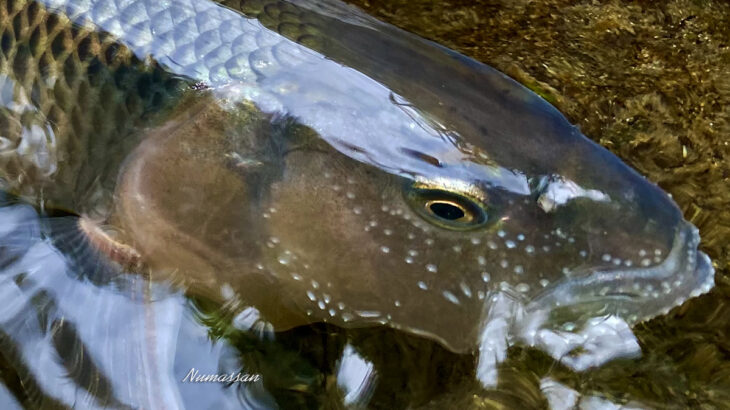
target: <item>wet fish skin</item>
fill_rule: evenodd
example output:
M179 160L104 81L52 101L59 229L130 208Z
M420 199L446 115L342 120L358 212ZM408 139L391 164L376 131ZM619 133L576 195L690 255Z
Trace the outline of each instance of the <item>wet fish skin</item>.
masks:
M707 290L712 276L706 257L693 252L697 234L682 221L680 212L668 196L600 147L586 139L551 106L497 71L357 14L345 22L323 14L315 27L326 41L313 43L324 55L298 45L265 28L275 26L286 35L286 9L273 13L282 2L265 3L260 14L242 16L208 3L179 1L168 7L137 0L117 13L105 2L64 2L79 23L109 29L136 53L150 55L171 70L218 87L231 83L223 98L249 100L264 112L284 112L318 133L331 146L352 159L416 183L404 188L408 192L430 189L466 197L487 209L490 223L478 230L453 232L428 224L411 212L413 204L399 197L390 176L357 186L377 186L392 196L378 199L370 192L362 207L369 215L386 205L412 217L406 222L380 215L374 222L396 233L385 239L368 234L351 243L367 243L372 249L339 265L339 269L357 273L352 277L367 278L373 274L366 261L377 261L383 276L365 283L392 284L391 271L403 272L398 278L408 278L413 292L433 289L419 300L431 300L434 312L410 312L390 324L439 338L450 334L447 344L458 350L467 349L477 329L465 333L444 331L446 322L478 323L483 309L477 291L488 293L504 287L517 290L535 310L549 310L557 301L576 308L572 313L580 323L595 313L595 304L634 321L660 313L698 289ZM317 193L318 204L337 224L315 236L321 241L365 229L348 214L357 205L345 201L335 183L324 184L313 177L290 185L304 184ZM312 237L282 241L282 248L300 252L323 265L331 246L320 246ZM381 303L360 306L362 322L389 320L374 314L401 299L383 292ZM293 204L280 214L292 217L284 227L315 216L299 214ZM378 300L350 289L346 297L329 296L343 301ZM308 5L323 5L342 11L336 2L304 2L298 18L303 22ZM407 235L430 236L434 244L410 244ZM134 30L123 31L125 13L135 14ZM179 17L180 26L168 27L160 17L173 14ZM413 264L406 262L409 250L430 257ZM456 315L436 313L436 309L450 311L452 304L469 312ZM316 290L310 282L295 298ZM460 294L475 301L464 308ZM177 27L184 27L186 36L174 37ZM670 291L653 296L662 283ZM454 248L464 250L454 264ZM530 144L514 144L514 138L529 140ZM402 291L403 300L414 299L410 292ZM453 276L444 273L444 265L453 269ZM289 34L306 45L304 36ZM673 276L679 287L665 279ZM333 271L322 268L324 278ZM368 45L374 52L362 53ZM303 227L297 232L315 232Z
M191 108L146 139L130 157L119 181L117 210L112 224L125 232L160 279L186 281L190 290L218 299L221 284L231 284L245 302L258 306L277 329L284 329L314 320L325 320L343 326L387 323L395 327L418 320L418 328L405 328L414 332L419 331L456 349L469 350L468 341L476 336L466 323L483 321L482 310L497 289L504 289L503 277L484 273L493 269L484 248L503 252L516 248L520 240L507 238L496 229L486 232L454 232L445 235L443 230L420 219L402 192L408 181L351 160L315 138L284 138L291 147L273 151L289 153L280 157L257 154L261 169L240 168L227 155L231 142L225 139L254 133L227 130L219 125L235 123L235 117L212 102L202 103L207 109ZM541 249L527 252L523 243L514 251L517 256L526 255L522 272L511 275L521 281L542 263L537 253L547 253ZM624 298L612 303L609 297L583 312L589 316L598 310L628 308L633 301ZM240 175L260 174L270 187L257 195ZM182 179L199 188L178 190L165 188ZM201 205L211 201L217 205L211 210ZM429 303L438 307L438 317L428 307ZM570 240L564 240L562 245L570 253ZM558 310L556 305L550 303L540 307ZM577 317L554 319L559 324ZM519 281L515 290L526 293L532 289L521 290ZM195 163L181 160L189 157L197 158Z
M122 176L116 222L132 235L128 238L159 273L176 272L194 291L232 282L244 297L258 297L270 320L284 327L323 319L344 326L363 326L382 323L437 340L455 351L471 351L483 336L484 320L494 293L507 293L525 313L541 319L537 326L555 330L571 323L581 325L598 315L615 314L630 322L653 316L712 286L712 270L705 255L696 251L698 237L669 198L605 150L587 140L551 106L496 71L358 14L342 21L323 13L311 37L291 35L321 53L306 49L265 28L286 14L243 16L206 2L160 4L138 0L117 11L109 2L45 1L41 3L71 15L78 24L108 31L137 55L150 56L170 71L217 88L222 102L246 100L267 114L284 113L320 136L325 146L283 153L270 171L262 196L249 197L250 188L232 175L257 173L248 165L264 163L256 150L228 150L213 140L198 142L194 150L212 153L203 174L178 160L186 155L165 149L170 140L153 136L133 154ZM455 200L486 216L486 222L470 229L448 229L448 222L423 213L432 194L443 200ZM196 218L185 219L188 203L205 203L206 195L231 191L243 197L218 202L211 235L204 235ZM201 192L168 191L172 181L199 173ZM180 139L225 132L224 128L205 133L188 123ZM133 171L165 162L173 164L154 173ZM162 237L173 249L167 253L152 253ZM238 168L225 155L234 153L245 159ZM163 26L172 13L181 18L177 26ZM516 311L501 319L515 328ZM226 238L226 222L239 234ZM298 4L327 5L337 8L337 3L315 2ZM259 201L243 210L232 205ZM178 117L165 126L179 127L182 122ZM280 262L287 259L305 261L299 265ZM286 24L275 24L286 35Z

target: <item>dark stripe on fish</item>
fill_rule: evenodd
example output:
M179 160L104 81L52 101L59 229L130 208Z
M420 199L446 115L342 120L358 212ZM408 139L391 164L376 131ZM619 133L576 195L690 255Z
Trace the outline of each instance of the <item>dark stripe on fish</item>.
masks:
M139 142L133 135L134 130L150 122L155 115L174 105L183 90L191 83L184 79L167 73L151 60L141 60L111 36L101 31L94 31L72 24L65 15L48 11L35 0L7 1L0 11L0 89L0 135L8 139L8 144L20 144L24 133L45 131L45 138L55 138L55 147L44 147L51 153L38 164L29 164L17 157L0 158L0 186L68 209L79 209L83 199L96 196L92 201L105 206L109 198L98 198L100 188L112 190L117 169L126 152ZM7 107L13 102L21 99L28 102L22 114Z

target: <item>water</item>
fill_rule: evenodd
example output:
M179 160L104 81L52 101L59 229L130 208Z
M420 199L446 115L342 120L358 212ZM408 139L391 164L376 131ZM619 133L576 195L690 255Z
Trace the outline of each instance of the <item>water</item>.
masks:
M264 112L282 105L323 136L331 146L312 142L312 132L301 125L267 120L262 125L258 114L232 115L219 95L209 96L203 84L226 82L214 66L182 60L180 77L166 78L156 66L142 68L143 76L109 73L124 97L154 84L156 91L119 101L125 112L117 117L134 138L109 150L115 160L100 167L90 160L74 184L66 184L70 171L48 190L33 190L45 184L23 182L20 192L41 211L51 210L51 219L38 218L36 209L7 200L3 212L6 301L2 358L10 370L3 395L29 407L47 407L79 397L78 406L190 407L339 407L367 403L371 407L492 407L499 402L510 407L539 407L582 395L583 403L630 403L636 406L723 404L722 327L709 323L723 317L722 286L650 322L633 326L643 353L624 321L599 321L587 332L608 332L596 339L598 348L578 344L570 348L624 358L582 371L583 360L556 362L565 352L551 341L547 344L531 343L529 333L511 335L522 340L507 351L506 362L497 368L499 383L486 391L475 377L476 356L458 353L469 349L471 328L461 322L482 324L471 317L487 293L496 288L524 296L507 297L489 319L509 318L525 300L526 321L553 336L557 330L578 336L594 308L553 310L558 293L532 300L537 288L557 279L536 275L538 263L527 262L537 252L551 252L557 271L569 277L576 261L590 254L577 251L585 238L569 223L547 232L551 244L536 243L542 225L520 212L528 203L517 205L506 196L513 221L488 235L463 234L445 238L439 229L467 230L499 214L496 206L485 210L474 204L484 201L481 191L468 184L437 178L479 174L479 168L458 161L477 161L479 151L442 143L408 146L401 154L366 139L369 121L357 127L347 122L325 121L300 102L324 100L286 99L290 93L315 99L322 89L342 105L373 115L392 132L399 133L397 111L378 111L378 104L361 106L363 101L376 101L384 91L326 62L316 71L360 87L369 94L342 93L341 89L304 82L310 88L296 89L301 67L290 73L264 59L253 61L249 69L277 81L263 83L262 95L254 87L225 91L222 98L238 99L242 94ZM700 226L705 241L700 246L712 256L716 269L727 263L727 249L714 248L727 225L710 224L700 195L690 209L688 191L652 173L668 169L702 170L700 152L710 148L721 159L723 142L704 148L702 141L682 140L678 152L668 132L681 130L689 114L666 102L662 80L675 82L683 77L671 71L671 53L665 62L654 59L637 82L646 87L646 74L657 78L658 97L648 91L627 97L620 115L597 117L610 125L590 129L593 112L603 108L591 86L579 82L591 80L610 88L610 79L620 88L631 83L636 65L609 64L618 48L591 46L644 28L660 20L636 20L636 9L549 6L561 10L558 18L534 3L450 8L440 24L411 25L386 12L395 22L469 53L458 40L475 42L458 31L478 25L478 37L493 30L511 32L504 42L486 41L473 55L517 77L581 124L585 132L612 148L653 180L663 182L685 210L685 217ZM665 229L641 239L650 247L636 260L611 242L593 244L607 249L590 253L591 264L664 266L663 257L672 253L672 234L668 242ZM274 314L266 300L278 301L270 286L246 292L233 280L248 269L276 277L286 288L276 288L308 315L340 325L315 324L283 331L311 319ZM58 152L37 142L64 138L63 128L29 128L31 182L54 175ZM600 203L614 192L607 188L585 189L569 180L545 178L539 207L548 214L563 205L560 192ZM401 205L399 179L367 171L367 164L433 176L433 164L454 166L406 189L406 201L424 204L439 217L438 228L428 226L430 214L412 213ZM606 31L591 37L583 24L575 26L583 43L570 43L569 29L556 39L574 47L529 42L554 19L597 20ZM330 258L344 241L328 230L328 221L344 219L346 241L356 246L373 242L373 254L353 252L350 276L336 276L343 263ZM664 10L670 17L666 23L710 33L708 21L723 11L697 13L679 2ZM271 207L250 203L250 187L229 177L231 163L245 175L253 171L253 188L276 181ZM278 177L276 161L288 141L267 138L271 133L295 136L300 146L321 154L321 161L293 154L286 157L287 172ZM109 216L111 202L115 208L115 232L97 231L94 223L79 231L74 218L54 209ZM263 379L236 384L191 383L185 379L195 369L202 374L244 372ZM676 218L659 192L643 187L637 191L653 200L642 205L672 227ZM369 277L363 259L387 264L386 276L377 277L369 284L383 286L379 292L361 295L369 288L342 286ZM119 266L106 264L103 254L113 251L123 268L144 273L149 264L154 279L172 279L172 286L148 286L142 276L120 273ZM601 171L609 182L625 172L611 160L604 162L609 169L595 166L606 159L598 154L584 172L601 182ZM631 323L630 314L652 315L669 305L606 304ZM494 184L518 192L523 188L518 174L513 176L484 157L482 163L494 167ZM162 102L179 97L186 84L204 96L171 110ZM72 134L83 141L88 128L74 121L74 102L60 106L69 115ZM131 31L126 43L137 53L159 50ZM412 20L444 15L421 9L419 3L402 10ZM496 144L490 148L491 160L510 161L510 145ZM405 110L421 129L441 129L417 110ZM698 75L711 81L713 90L723 93L722 76L711 70ZM185 182L198 188L159 196L160 188ZM487 345L498 357L505 347L499 337L486 337ZM642 219L607 219L615 228L628 229ZM263 310L242 307L240 299L268 294L255 304ZM613 76L585 75L586 67L599 72L602 61ZM403 83L390 82L407 97L419 95ZM261 10L251 3L229 5L257 14ZM431 33L452 29L458 33L446 40ZM474 249L504 249L504 252L476 256ZM158 113L140 114L140 108L151 101ZM29 121L45 121L41 103ZM78 82L67 81L72 91L88 97ZM553 317L547 326L539 314L548 306ZM359 328L363 324L383 323L400 328ZM550 166L551 156L539 157L535 168ZM114 189L120 158L129 157ZM487 321L489 331L501 331L499 320ZM276 22L286 11L264 10ZM361 63L357 55L339 54L345 61ZM475 280L459 274L476 266ZM394 107L407 107L407 101L393 98ZM22 83L26 79L4 78L5 84ZM227 135L250 135L249 139L230 140ZM711 199L727 197L727 190L713 193ZM712 170L725 176L720 160ZM176 290L181 286L190 291L187 299ZM169 67L166 53L154 55ZM708 119L723 116L706 108ZM46 380L67 380L57 388ZM340 151L361 163L343 160ZM424 320L418 312L434 309ZM251 147L267 147L245 156ZM302 197L318 206L302 206ZM394 81L373 70L381 81ZM609 94L608 101L619 101L621 96ZM272 41L260 36L259 47ZM634 272L637 270L612 268L614 272ZM298 55L297 64L312 58ZM727 179L715 182L726 189ZM617 135L614 142L600 136ZM172 232L164 242L159 235Z

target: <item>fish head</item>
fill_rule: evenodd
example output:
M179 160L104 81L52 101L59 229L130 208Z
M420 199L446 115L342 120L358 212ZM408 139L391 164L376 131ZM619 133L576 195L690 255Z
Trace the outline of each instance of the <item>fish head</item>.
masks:
M535 141L500 141L496 146L483 136L443 134L431 141L393 140L390 153L400 160L389 160L401 167L383 166L375 155L366 160L368 146L306 149L287 154L282 179L271 186L271 202L276 210L267 223L273 238L271 260L282 262L270 264L280 277L294 275L290 295L308 315L349 327L379 322L431 338L460 353L474 348L495 294L502 291L519 302L526 312L542 319L541 327L560 329L578 328L593 318L615 315L630 324L662 314L692 297L708 291L714 285L714 271L707 256L698 250L699 231L685 220L671 197L602 147L586 138L551 106L527 90L517 89L523 118L500 127L514 135L540 135Z
M302 126L284 127L275 138L267 131L259 142L231 143L231 137L241 139L241 130L231 131L231 112L215 108L216 114L185 113L145 141L128 160L119 180L116 222L152 267L185 278L189 289L233 289L279 329L321 321L345 327L386 325L435 340L457 353L475 349L494 295L504 291L528 310L546 317L543 326L559 328L607 315L618 315L629 323L656 315L712 287L713 271L706 256L697 250L698 231L684 220L670 197L601 147L582 136L561 117L556 127L563 135L554 137L561 150L490 146L478 141L443 138L430 145L393 142L404 166L398 169L359 159Z
M439 341L457 352L472 349L489 309L491 295L504 291L522 303L528 312L546 315L544 327L571 328L595 317L616 315L631 323L657 315L712 287L712 269L706 256L697 250L699 238L696 228L684 221L678 208L665 193L586 139L593 155L581 157L588 164L606 164L610 185L606 186L556 170L548 174L532 177L482 163L476 158L453 166L453 177L444 157L431 175L425 173L412 177L398 176L346 158L334 150L303 150L287 154L282 179L272 184L267 266L288 282L286 295L310 316L349 327L377 323L395 326Z

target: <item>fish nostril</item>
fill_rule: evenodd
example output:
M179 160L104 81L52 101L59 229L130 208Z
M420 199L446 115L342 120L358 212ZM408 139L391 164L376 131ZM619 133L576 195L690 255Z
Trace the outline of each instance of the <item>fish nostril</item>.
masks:
M429 201L426 206L434 215L440 218L451 221L456 221L465 218L470 219L465 209L457 203L449 201L436 200L434 201Z
M406 148L400 148L401 152L424 162L439 168L443 167L443 165L439 159L430 155L414 150Z

